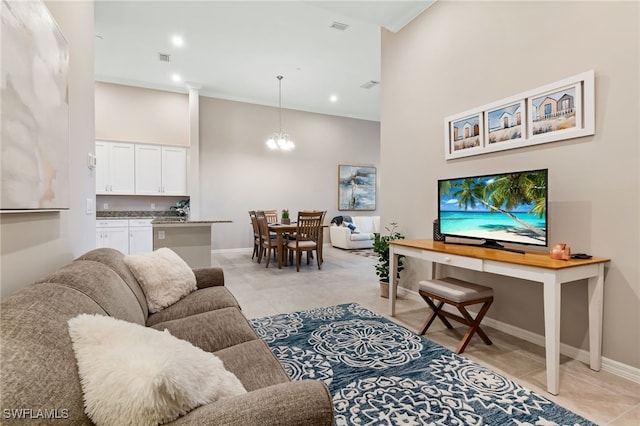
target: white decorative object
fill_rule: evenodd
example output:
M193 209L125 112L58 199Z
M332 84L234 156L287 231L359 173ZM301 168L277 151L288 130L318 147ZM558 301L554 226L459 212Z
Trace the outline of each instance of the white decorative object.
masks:
M43 1L3 1L1 7L1 64L1 149L0 210L6 211L25 210L60 210L69 208L69 94L68 89L69 55L68 44Z
M96 425L156 425L171 421L199 406L224 398L246 393L245 388L235 375L225 369L221 360L216 356L171 335L167 330L163 332L136 324L101 315L82 314L68 321L69 331L81 381L86 413Z
M195 275L187 263L171 249L165 247L149 253L125 256L124 261L141 285L145 293L150 313L157 312L176 302L197 288Z

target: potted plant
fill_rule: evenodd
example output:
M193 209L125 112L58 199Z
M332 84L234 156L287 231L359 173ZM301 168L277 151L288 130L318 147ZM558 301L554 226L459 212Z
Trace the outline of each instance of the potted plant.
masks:
M393 222L390 224L392 228L384 227L388 234L383 236L379 234L375 234L375 241L373 247L374 252L378 255L378 262L376 265L376 273L380 280L380 285L381 297L388 298L389 296L389 277L390 269L389 246L390 241L398 240L406 238L397 230L398 224ZM403 262L404 260L404 256L398 256L397 273L398 279L400 273L404 268Z
M290 224L290 220L289 211L288 209L283 209L282 212L281 219L281 223L284 224Z

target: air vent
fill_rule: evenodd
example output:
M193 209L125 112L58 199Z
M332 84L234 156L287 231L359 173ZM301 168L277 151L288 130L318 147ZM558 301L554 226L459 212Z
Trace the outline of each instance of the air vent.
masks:
M161 62L165 62L169 63L170 61L170 54L158 53L158 57Z
M334 21L330 26L330 28L337 29L335 30L345 31L349 26L350 25L338 22L336 22Z
M370 80L361 85L360 87L366 89L370 89L374 87L379 85L381 83L378 81Z

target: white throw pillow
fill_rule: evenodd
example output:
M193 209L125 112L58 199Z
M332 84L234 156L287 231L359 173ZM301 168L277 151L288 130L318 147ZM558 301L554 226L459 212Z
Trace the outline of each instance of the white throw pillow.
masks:
M98 315L82 314L67 321L80 376L86 413L96 425L156 425L171 421L199 406L223 398L247 393L242 384L233 373L227 371L218 357L171 335L167 330L163 332L110 317Z
M125 256L124 261L141 285L144 290L150 312L155 313L173 304L191 292L197 289L195 275L190 267L182 258L169 248L161 248L153 252Z

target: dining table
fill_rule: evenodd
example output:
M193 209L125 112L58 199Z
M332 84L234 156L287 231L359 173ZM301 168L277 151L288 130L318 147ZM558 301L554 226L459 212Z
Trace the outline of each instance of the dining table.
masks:
M277 256L278 262L278 269L282 268L283 259L284 235L288 233L295 233L297 229L297 224L293 222L289 224L275 223L269 223L268 228L269 232L274 232L276 235ZM319 234L318 248L318 252L320 257L322 263L322 255L323 233L324 228L328 225L320 225L323 229Z

